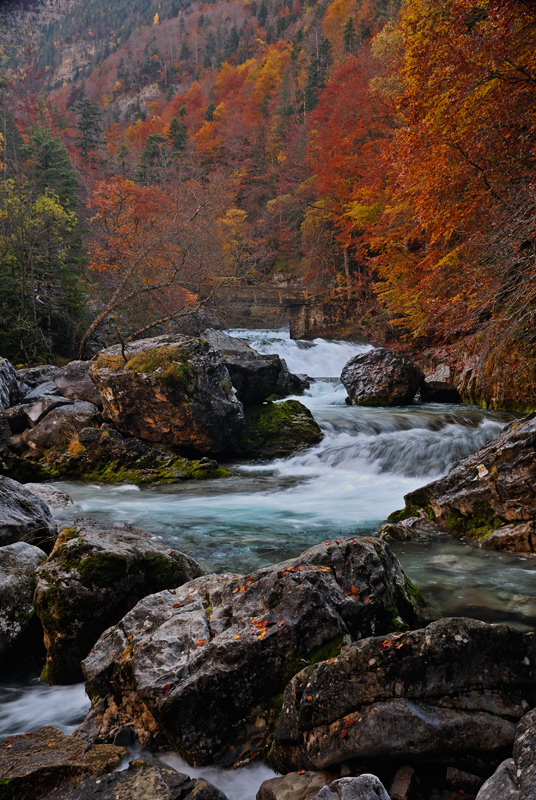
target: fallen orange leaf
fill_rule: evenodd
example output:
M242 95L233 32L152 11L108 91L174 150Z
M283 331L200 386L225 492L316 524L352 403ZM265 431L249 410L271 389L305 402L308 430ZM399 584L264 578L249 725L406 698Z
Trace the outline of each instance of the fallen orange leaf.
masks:
M300 770L296 772L297 775L301 775L306 774L306 770Z
M206 642L206 640L205 639L201 639L196 642L196 646L201 646L205 644Z
M235 634L234 637L235 641L236 640L240 639L240 634Z
M341 731L340 736L341 739L346 737L348 734L348 730L345 728L344 727Z

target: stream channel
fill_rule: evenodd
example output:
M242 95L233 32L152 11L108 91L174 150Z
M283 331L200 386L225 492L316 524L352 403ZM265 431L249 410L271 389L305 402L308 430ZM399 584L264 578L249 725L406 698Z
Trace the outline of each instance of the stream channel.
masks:
M232 478L143 489L132 485L110 486L65 482L58 484L70 494L76 504L58 520L66 524L83 514L104 521L124 520L159 537L170 546L193 555L211 571L244 573L295 556L320 540L375 531L391 512L402 507L404 494L447 472L452 463L476 450L499 433L512 416L465 405L416 404L400 408L358 408L345 405L345 391L338 379L345 362L369 346L333 341L294 342L283 331L232 331L233 335L244 337L261 353L279 353L293 373L304 373L316 379L300 400L307 405L325 433L322 443L292 457L265 463L232 463ZM422 591L434 617L465 615L491 622L505 622L524 629L536 628L535 559L484 551L474 545L445 536L424 543L406 542L392 545L407 573ZM68 733L82 721L89 706L83 686L49 687L40 683L36 674L15 674L0 683L0 738L51 724ZM165 757L174 767L211 780L232 800L253 800L261 782L275 773L262 763L228 773L215 768L191 769L171 753Z

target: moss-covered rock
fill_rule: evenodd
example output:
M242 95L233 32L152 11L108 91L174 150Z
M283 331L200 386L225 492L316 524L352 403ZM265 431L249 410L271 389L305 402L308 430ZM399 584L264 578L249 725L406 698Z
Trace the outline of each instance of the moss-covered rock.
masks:
M309 410L296 399L275 403L269 402L259 406L253 406L245 409L245 427L243 435L234 449L236 453L245 456L261 458L273 458L286 456L317 443L322 440L322 432Z
M105 527L86 519L80 519L73 526L62 531L49 558L36 573L35 608L44 629L47 660L41 679L49 683L70 683L81 679L81 662L103 631L114 624L144 596L161 590L174 588L205 573L204 568L192 558L163 546L142 532L123 523L117 523L111 527Z

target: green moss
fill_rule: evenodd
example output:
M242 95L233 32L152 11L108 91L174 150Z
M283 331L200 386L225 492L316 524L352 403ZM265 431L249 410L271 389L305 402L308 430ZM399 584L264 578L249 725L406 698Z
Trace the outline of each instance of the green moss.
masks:
M114 356L104 354L100 354L93 364L92 370L104 369L117 370L122 368L125 364L125 360L122 355Z
M308 409L301 402L294 400L288 400L280 403L268 403L258 406L249 407L245 409L245 427L240 441L235 449L239 454L264 457L275 457L287 455L302 447L318 443L322 437L321 430Z
M12 779L0 778L0 800L28 800L22 796L15 787L15 783Z
M309 655L309 664L313 665L337 656L339 654L342 644L343 638L342 634L331 641L323 645L312 653Z
M92 553L82 560L77 567L80 577L81 583L86 586L95 585L102 588L107 588L112 586L125 576L126 572L126 564L124 558L113 553Z
M484 538L490 533L504 524L504 520L497 514L488 502L479 502L474 505L470 514L465 515L456 509L451 509L444 519L445 524L450 530L460 533L469 538L479 540Z
M391 523L397 523L409 518L421 515L423 510L431 521L435 521L435 515L433 510L430 505L429 497L420 489L410 493L405 497L406 503L405 508L391 513L386 520Z

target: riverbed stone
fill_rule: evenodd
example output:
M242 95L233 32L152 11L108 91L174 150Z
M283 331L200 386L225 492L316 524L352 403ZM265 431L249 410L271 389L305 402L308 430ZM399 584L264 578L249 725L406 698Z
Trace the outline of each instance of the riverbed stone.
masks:
M533 709L524 716L517 726L513 750L513 757L506 759L499 766L494 774L484 783L477 796L477 800L536 800L536 709Z
M392 406L408 404L412 402L424 379L423 373L410 359L386 348L376 348L366 352L358 354L347 362L343 369L340 379L348 393L350 404L370 406Z
M17 542L0 548L0 667L4 667L14 648L22 643L29 630L34 616L33 603L33 596L35 584L34 575L34 570L47 559L46 553L39 548L24 542Z
M53 378L57 390L65 397L73 401L77 400L86 401L92 403L98 407L102 407L102 403L99 391L91 376L91 362L78 360L69 363L55 372Z
M486 546L501 549L511 549L518 552L536 552L536 538L533 533L536 516L536 493L533 488L536 484L536 413L507 425L503 432L473 455L458 461L445 476L405 495L405 509L390 516L391 521L424 513L444 530L479 541L496 531L495 536L487 541Z
M12 800L61 800L77 780L92 776L99 776L112 771L118 767L126 752L123 748L110 744L89 745L52 727L42 727L31 733L10 737L0 742L0 797Z
M63 796L61 800L187 800L227 800L226 796L211 783L201 778L191 778L187 775L179 772L157 758L141 758L130 761L128 769L104 775L99 778L89 778L78 783L76 787Z
M15 370L9 361L4 358L0 358L0 411L5 409L16 403L19 397L19 382Z
M256 800L312 800L324 786L328 785L338 777L334 774L324 771L300 771L300 773L290 772L283 776L269 779L262 783L256 796Z
M370 637L343 648L335 661L320 663L295 675L285 692L282 711L275 731L273 758L282 769L332 769L345 760L360 765L416 762L481 770L495 767L511 751L516 723L536 702L536 636L532 633L523 633L503 625L490 625L476 620L453 618L436 621L423 629L384 637Z
M125 362L119 347L108 348L100 354L93 367L92 376L101 393L105 414L119 430L141 439L195 449L204 454L222 452L240 437L244 424L243 406L236 396L229 373L219 354L205 340L179 335L166 335L129 343Z
M390 800L388 793L382 783L377 776L366 773L358 777L346 777L336 780L328 786L321 789L313 800Z
M172 589L205 573L206 569L191 557L166 547L143 532L125 523L106 525L81 517L73 526L62 531L48 560L35 572L36 584L34 606L43 626L47 660L41 677L45 682L65 684L81 680L82 676L80 663L105 629L117 622L143 597L163 589Z
M0 475L0 546L7 545L17 541L25 541L50 550L57 533L57 528L47 505L39 498L18 482Z
M325 541L296 558L245 576L227 574L202 577L172 592L160 592L144 599L114 627L104 633L82 665L94 704L81 731L92 739L111 741L128 730L142 744L171 744L196 764L215 762L227 766L248 762L266 746L281 704L281 694L291 676L306 664L337 655L340 644L377 632L418 625L423 616L417 594L386 544L365 537Z
M295 399L275 403L271 402L262 405L245 408L245 428L240 440L232 450L237 454L247 457L272 459L287 456L297 451L305 449L320 442L323 436L321 429L306 406Z
M32 483L27 483L23 486L42 500L48 506L52 513L74 506L72 498L63 490L57 486L48 484Z
M45 451L54 447L64 447L74 440L78 431L92 424L98 424L100 417L97 406L87 401L75 401L74 403L54 408L32 429L27 430L23 435L24 440L30 449Z

